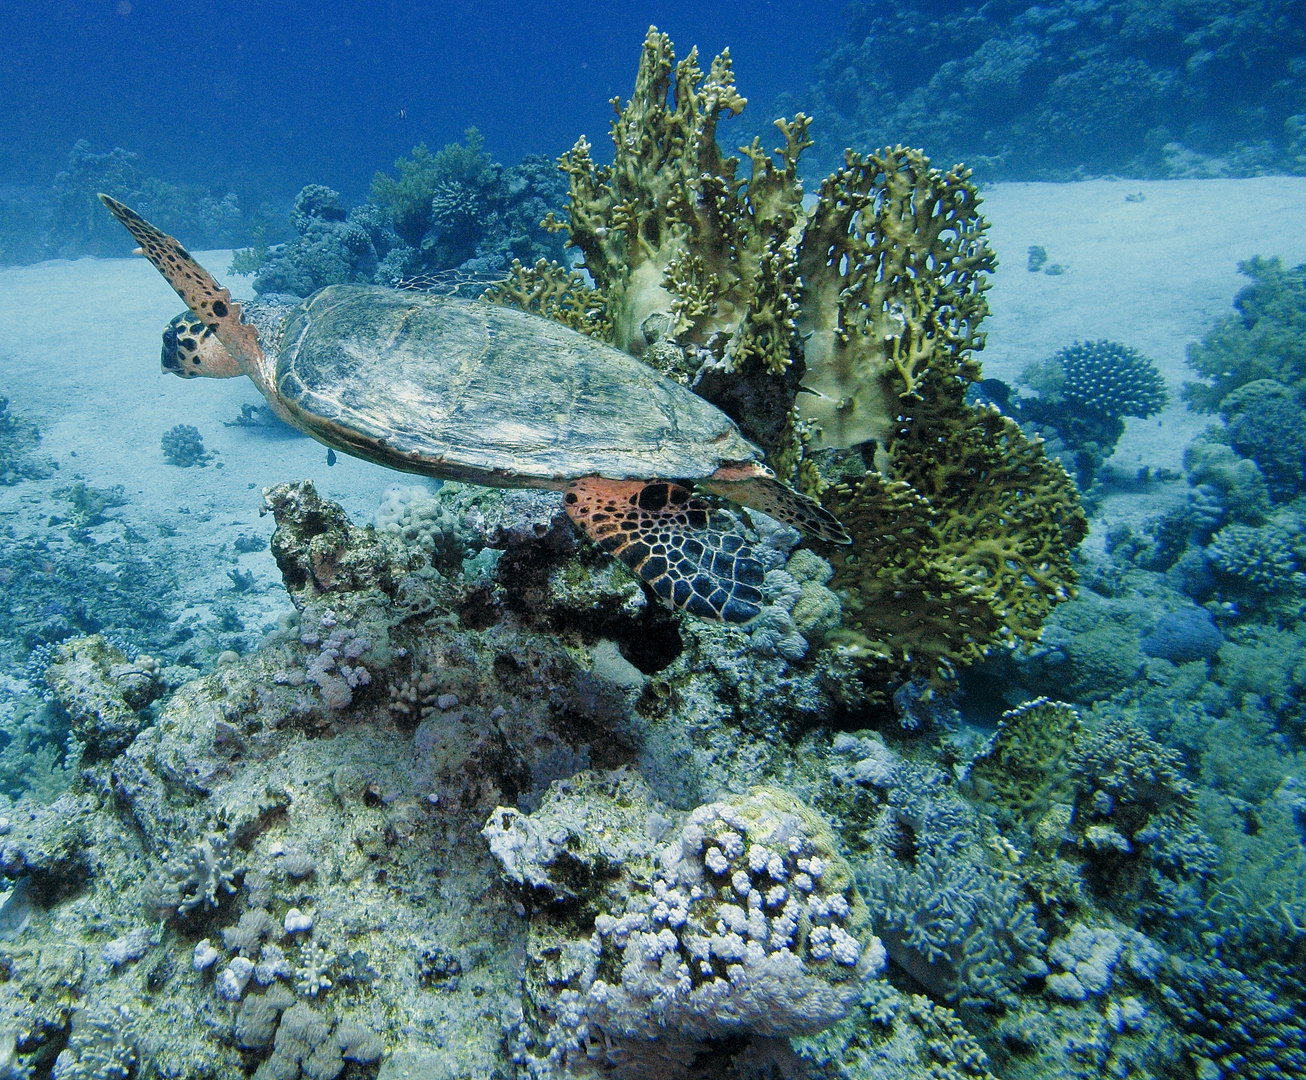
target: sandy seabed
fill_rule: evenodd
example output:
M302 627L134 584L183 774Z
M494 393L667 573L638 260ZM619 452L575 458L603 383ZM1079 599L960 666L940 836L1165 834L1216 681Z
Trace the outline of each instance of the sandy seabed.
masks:
M368 522L384 487L410 479L344 456L328 468L325 448L305 438L280 438L224 424L261 399L248 379L183 381L159 369L160 333L181 304L145 259L84 259L0 270L0 395L9 396L11 412L35 419L43 431L42 451L60 464L56 477L102 488L121 483L130 502L118 516L150 535L176 530L167 547L202 618L206 600L229 590L232 565L255 574L266 615L290 608L267 549L220 558L218 552L240 534L269 535L272 521L260 518L261 488L280 481L312 479L322 494L343 504L355 522ZM1246 280L1237 273L1238 263L1255 255L1281 257L1288 266L1306 262L1306 177L1270 177L1240 180L1096 181L1066 184L998 184L985 189L983 211L992 223L989 239L1000 261L991 292L984 374L1014 383L1025 366L1076 340L1107 338L1135 347L1156 361L1171 390L1171 404L1159 418L1132 421L1113 461L1130 471L1142 465L1179 469L1183 447L1209 420L1185 410L1177 391L1190 376L1184 353L1229 307ZM159 439L173 425L196 426L214 458L206 467L178 468L165 463ZM24 484L0 490L0 524L24 534L24 519L45 512L45 496ZM1114 521L1155 514L1160 492L1115 495L1101 510ZM251 295L250 282L227 274L230 251L198 252L198 258L241 298ZM1066 272L1056 276L1026 270L1029 246L1040 245Z

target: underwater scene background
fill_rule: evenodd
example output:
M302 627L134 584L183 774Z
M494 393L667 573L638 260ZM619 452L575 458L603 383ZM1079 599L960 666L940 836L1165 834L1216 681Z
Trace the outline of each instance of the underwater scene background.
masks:
M1294 1077L1306 1070L1306 3L1262 0L563 6L371 4L318 9L127 1L6 7L0 19L0 478L0 1078L814 1078ZM524 387L555 370L559 323L595 342L593 380L616 349L644 363L630 393L692 392L729 416L784 483L840 520L853 543L828 543L728 499L750 493L700 475L706 507L681 534L727 536L754 561L758 615L741 624L691 616L646 562L574 525L563 492L436 480L383 468L305 436L247 378L191 381L155 366L162 332L184 307L96 196L105 192L180 241L248 314L267 353L306 297L393 295L508 308L522 374L494 385L448 459L537 417ZM582 477L619 452L559 413L556 444ZM398 372L366 388L387 443L408 446ZM382 341L358 333L341 355L383 356Z

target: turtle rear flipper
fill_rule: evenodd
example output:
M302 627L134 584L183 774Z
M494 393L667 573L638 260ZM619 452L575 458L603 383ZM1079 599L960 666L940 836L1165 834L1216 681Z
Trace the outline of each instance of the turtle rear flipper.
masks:
M130 208L107 195L100 193L99 198L116 218L127 228L140 247L140 251L159 271L181 298L200 323L214 334L231 355L233 361L224 365L220 356L209 353L203 370L186 370L186 374L232 377L248 373L244 367L262 357L256 330L242 321L240 304L190 254L180 242L155 227Z
M702 488L739 504L762 512L807 534L827 542L844 545L852 543L852 539L839 521L814 499L765 474L766 470L754 463L741 468L725 466L710 478L700 482Z
M680 484L663 481L617 481L587 476L567 486L563 502L570 517L607 552L619 558L665 601L701 618L744 623L758 614L763 603L764 568L739 534L713 524L711 509Z

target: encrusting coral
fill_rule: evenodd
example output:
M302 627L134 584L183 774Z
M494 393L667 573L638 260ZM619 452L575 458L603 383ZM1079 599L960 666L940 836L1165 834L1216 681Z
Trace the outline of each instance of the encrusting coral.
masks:
M677 63L669 37L650 28L633 94L613 123L614 163L597 165L585 138L559 160L571 183L568 219L545 222L567 232L594 284L592 289L558 267L538 266L488 294L601 335L686 383L739 420L746 435L767 450L777 471L823 501L851 530L855 543L827 556L835 571L827 586L843 598L842 628L828 635L876 676L906 675L945 685L961 667L996 647L1035 640L1042 617L1074 591L1068 555L1087 529L1070 479L1013 422L965 401L966 387L980 377L972 353L982 347L988 273L993 267L976 189L965 170L939 171L918 151L896 147L863 157L850 153L805 210L797 161L810 142L806 115L775 122L784 142L773 158L756 141L741 150L752 166L747 178L716 143L718 123L744 110L726 51L703 74L695 50Z
M520 1060L543 1057L576 1073L644 1077L640 1047L656 1040L661 1060L690 1062L715 1039L749 1035L773 1038L817 1032L849 1014L865 982L885 965L884 949L868 930L868 914L828 826L818 813L779 789L755 788L748 796L700 806L655 841L646 823L661 811L638 776L623 770L608 774L581 773L553 786L540 809L528 817L507 806L497 808L483 831L506 876L533 908L526 986L541 1016L538 1030L521 1030Z

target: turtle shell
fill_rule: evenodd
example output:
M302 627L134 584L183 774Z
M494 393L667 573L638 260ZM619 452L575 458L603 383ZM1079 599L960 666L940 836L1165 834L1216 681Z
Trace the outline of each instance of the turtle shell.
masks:
M276 392L299 425L324 443L394 469L499 486L560 488L578 477L699 479L711 475L724 462L746 462L761 456L726 415L705 400L623 352L542 317L485 302L358 285L334 285L316 292L290 314L280 334L275 377Z

